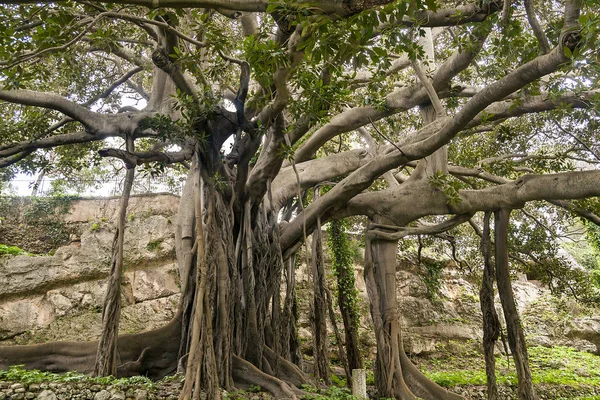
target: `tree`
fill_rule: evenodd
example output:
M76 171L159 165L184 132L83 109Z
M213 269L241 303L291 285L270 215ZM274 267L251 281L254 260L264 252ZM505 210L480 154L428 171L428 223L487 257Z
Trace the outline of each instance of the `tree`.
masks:
M296 366L293 261L301 244L320 224L357 214L368 217L365 270L377 342L376 379L380 396L404 399L457 399L422 375L403 352L395 294L397 240L412 234L440 234L471 220L477 212L517 209L532 201L545 201L598 224L598 204L585 199L600 195L597 142L598 65L596 52L599 20L595 1L568 0L538 7L533 2L483 1L456 6L442 1L333 1L122 0L109 2L2 1L0 107L2 115L0 163L6 173L67 165L75 169L100 157L120 157L128 167L145 166L156 172L180 164L189 170L176 231L177 255L182 283L182 299L176 319L161 330L119 338L119 375L142 374L158 377L182 367L187 375L181 398L198 398L201 389L218 399L220 387L258 384L281 398L296 398L307 378ZM92 371L96 349L87 344L64 344L0 349L0 366L23 362L30 367ZM315 186L331 185L329 192L315 197ZM124 148L115 141L129 138L136 144ZM279 295L282 282L287 289L283 302ZM48 149L53 149L53 162L47 162ZM123 102L130 95L138 107Z

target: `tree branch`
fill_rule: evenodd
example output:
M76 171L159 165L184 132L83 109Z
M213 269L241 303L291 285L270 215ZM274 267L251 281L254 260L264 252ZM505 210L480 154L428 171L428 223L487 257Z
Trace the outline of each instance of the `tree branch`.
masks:
M461 224L470 220L474 213L468 213L466 214L457 215L439 224L425 224L414 227L403 227L375 224L371 224L368 226L366 235L372 239L395 240L399 240L410 235L436 235L447 231ZM381 229L389 230L392 229L396 232L382 231Z
M460 190L458 194L460 200L450 205L444 193L434 188L427 182L414 182L406 183L396 188L392 188L381 191L361 194L349 201L343 215L355 215L382 216L398 225L404 225L426 215L460 214L473 213L479 211L493 211L503 208L510 209L521 208L527 201L544 200L551 202L559 201L556 205L569 207L563 201L569 199L579 199L600 196L600 186L596 184L600 178L600 171L580 171L541 175L525 175L514 181L479 190ZM420 207L411 207L418 200Z
M150 8L206 8L247 12L265 12L269 4L269 0L112 0L104 3L138 5ZM345 16L352 15L364 10L387 4L393 2L393 0L317 0L310 3L311 7L307 9L316 14L331 14L341 16ZM0 4L24 4L33 3L40 4L57 3L55 1L15 0L2 0ZM305 3L300 3L298 8L302 10L306 10ZM292 8L296 5L292 2L287 5Z
M543 31L543 30L536 16L534 7L533 0L524 0L524 3L528 21L538 41L540 48L541 55L550 52L550 46L547 38Z
M34 150L30 149L14 155L13 156L5 157L4 158L0 157L0 168L3 168L11 165L14 164L19 161L31 154Z
M414 86L399 88L387 95L384 109L367 106L356 107L346 110L335 116L326 124L314 132L295 152L295 158L297 162L305 161L311 158L321 146L334 137L340 134L354 130L371 122L376 121L402 111L406 111L427 101L429 97L424 87L416 91ZM479 51L490 30L486 30L479 35L479 40L467 49L455 53L439 67L432 81L432 86L442 97L450 95L450 91L446 90L452 78L469 66L473 59Z
M91 126L97 118L99 114L93 112L75 103L55 94L26 90L0 90L0 99L8 102L31 106L41 107L58 111L80 122L86 126Z
M154 162L159 162L165 164L173 164L190 160L193 154L193 149L191 147L178 152L160 152L156 151L142 152L131 152L119 149L110 148L108 149L103 149L98 152L101 157L113 157L121 159L124 162L131 167Z
M13 144L5 145L0 146L0 157L7 157L24 152L30 151L30 153L38 149L55 147L65 145L84 143L101 140L110 136L108 135L97 135L84 132L75 132L77 133L72 133L53 136L33 141L25 141Z

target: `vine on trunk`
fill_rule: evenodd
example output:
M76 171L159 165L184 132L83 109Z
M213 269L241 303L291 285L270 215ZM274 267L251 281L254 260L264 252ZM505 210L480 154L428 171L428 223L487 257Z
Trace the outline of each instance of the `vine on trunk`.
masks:
M346 225L343 220L335 220L330 222L328 229L328 248L332 258L332 267L337 283L337 296L338 304L343 321L345 334L346 354L349 370L363 368L362 358L360 352L358 336L358 330L360 319L358 296L352 262L352 253L350 250L348 237L345 231Z

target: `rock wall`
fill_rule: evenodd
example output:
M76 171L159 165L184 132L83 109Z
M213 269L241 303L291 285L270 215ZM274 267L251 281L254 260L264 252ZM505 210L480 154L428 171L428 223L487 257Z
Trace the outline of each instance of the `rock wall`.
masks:
M72 201L67 212L60 214L61 221L70 233L70 243L57 249L53 255L30 256L26 255L0 257L0 339L5 343L27 343L71 339L89 340L99 336L102 305L110 269L111 251L115 229L114 220L118 207L118 198L104 199L85 199ZM121 331L128 333L160 327L174 315L179 295L179 281L175 259L173 226L178 206L178 198L171 195L133 196L129 207L125 241L125 271L122 289L122 314ZM29 237L34 244L37 238ZM28 246L19 243L26 251ZM12 215L17 222L20 217ZM0 236L0 243L6 240Z
M70 243L56 250L53 255L0 257L0 344L23 344L56 340L94 340L99 334L102 305L110 263L110 256L115 227L113 221L117 213L118 198L71 200L63 213L48 212L70 233ZM173 195L133 196L129 207L125 243L125 272L122 290L122 308L121 332L131 333L154 328L165 324L174 315L179 295L179 288L174 246L174 226L179 199ZM459 351L466 345L478 348L482 336L478 286L449 264L444 270L439 293L433 298L422 278L423 272L414 263L399 261L397 268L397 293L406 350L414 355L446 350ZM595 352L600 350L600 317L598 312L556 299L537 283L523 279L514 282L515 293L529 343L533 345L564 345ZM43 242L44 238L21 232L27 211L27 200L13 199L17 204L11 208L13 215L3 220L0 243L18 244L30 251L26 244ZM356 265L355 270L362 314L361 341L367 353L375 350L362 265ZM306 349L310 354L310 323L307 317L310 307L309 272L304 264L298 271L299 305L301 309L300 334L308 345ZM29 237L28 243L6 243L8 237Z
M405 350L412 355L423 355L442 352L459 353L465 351L481 351L482 329L482 316L479 300L479 283L467 278L464 273L456 269L451 262L447 262L440 279L441 283L438 293L432 294L422 278L425 272L412 262L399 260L396 271L397 295ZM537 281L528 281L524 275L512 283L528 344L532 346L569 346L581 350L600 354L600 310L579 305L573 301L557 299ZM360 339L366 354L375 352L376 347L370 315L363 268L360 263L354 266L357 289L359 290L361 314ZM303 264L297 273L299 285L300 307L306 310L299 323L301 337L311 339L310 321L306 316L310 307L310 270ZM496 309L505 330L503 314L499 299L496 294ZM303 348L308 354L313 354L309 339ZM498 351L504 351L503 343L498 343ZM336 347L331 344L332 354L337 352ZM326 266L331 264L326 256ZM334 283L330 274L330 284Z

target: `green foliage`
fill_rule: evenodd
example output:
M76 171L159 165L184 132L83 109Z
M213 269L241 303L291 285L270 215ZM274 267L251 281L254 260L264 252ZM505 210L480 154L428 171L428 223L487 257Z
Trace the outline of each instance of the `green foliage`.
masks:
M538 384L565 385L574 387L587 386L600 387L600 357L586 352L578 351L572 348L558 346L550 348L538 346L528 348L533 383ZM463 355L450 358L445 357L438 363L433 360L433 364L438 366L434 369L428 368L424 371L427 376L442 386L447 387L470 385L486 385L485 366L480 355L472 355L470 359ZM516 385L517 379L513 364L509 365L505 356L497 356L496 361L497 370L496 377L498 383L504 385Z
M339 377L339 376L335 374L331 374L330 376L330 380L333 385L340 387L347 387L347 381L345 377Z
M445 265L444 261L426 258L422 258L420 261L419 266L423 273L419 274L419 277L425 285L427 289L427 295L429 299L434 300L439 297L442 281L442 273Z
M40 223L47 221L53 217L57 217L65 214L69 211L72 201L79 197L67 196L53 196L51 197L33 197L30 204L27 208L24 214L26 222L31 224Z
M455 181L451 179L450 175L445 174L441 171L436 171L434 175L429 178L429 182L432 187L436 189L440 190L445 194L446 198L446 204L451 206L460 204L462 200L458 192L459 187Z
M100 224L96 222L93 222L90 228L90 232L98 232L100 229Z
M31 255L31 254L16 246L11 246L3 244L0 244L0 256L5 255Z
M93 377L73 371L60 374L36 370L26 370L23 365L14 365L5 370L0 370L0 381L20 382L26 384L49 382L77 382L117 386L134 385L138 385L143 386L148 389L152 389L156 386L149 378L142 376L135 376L127 378L116 378L112 376L104 377Z
M314 388L310 387L307 389L304 385L303 389L312 392L301 397L302 400L357 400L357 398L351 394L350 390L346 387L342 387L332 386L324 390L319 391Z
M162 239L158 239L156 240L151 241L146 245L146 249L150 251L156 251L160 250L162 242Z
M332 268L337 281L337 290L339 294L338 298L343 298L345 303L339 306L347 309L354 328L358 330L358 326L360 319L360 314L358 300L358 292L355 286L355 282L354 271L352 262L353 254L349 244L350 242L345 231L345 225L344 221L338 220L329 222L327 240L328 244L328 248L332 258Z

